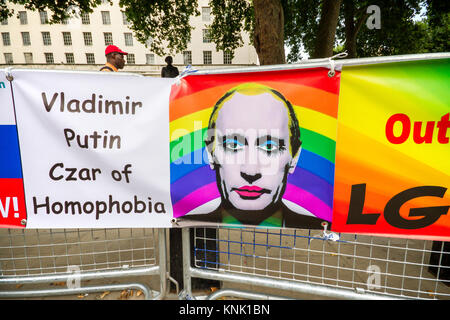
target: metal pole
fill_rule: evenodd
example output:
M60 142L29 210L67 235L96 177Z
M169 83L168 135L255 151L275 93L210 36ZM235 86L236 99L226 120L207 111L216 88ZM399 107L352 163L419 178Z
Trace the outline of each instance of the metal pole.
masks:
M182 231L182 241L183 263L183 273L184 291L188 294L186 295L192 296L191 276L190 272L191 268L191 259L190 248L191 250L190 241L190 230L187 228L183 228Z

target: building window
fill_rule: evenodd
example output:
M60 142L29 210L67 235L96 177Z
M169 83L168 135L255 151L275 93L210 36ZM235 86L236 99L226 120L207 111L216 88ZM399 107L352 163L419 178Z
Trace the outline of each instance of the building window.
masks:
M50 32L42 32L42 37L44 46L45 45L51 45L51 41Z
M64 18L61 22L64 26L65 25L69 24L69 19L68 18Z
M10 46L11 44L10 36L9 32L3 32L2 35L3 45L6 46Z
M127 58L127 64L135 64L135 55L132 53L128 53Z
M28 46L31 45L31 41L29 32L21 32L23 44L24 46Z
M62 33L63 35L63 39L64 45L68 46L72 45L72 41L71 34L70 32L64 32Z
M6 16L5 18L1 20L1 25L8 25L8 19Z
M128 46L133 46L133 38L132 33L124 33L125 45Z
M54 60L53 53L44 53L45 57L45 60L47 64L53 64L54 62Z
M26 52L24 53L25 63L28 64L32 64L33 62L33 57L32 53L28 52Z
M130 25L130 22L129 22L125 13L125 12L122 11L122 16L123 24L126 25Z
M108 32L106 32L105 31L104 36L105 45L111 45L113 44L113 40L112 33Z
M192 63L192 52L190 51L184 51L183 54L183 61L184 65L191 65Z
M48 22L48 15L46 11L39 11L41 24L48 24L49 20Z
M212 51L203 51L203 64L212 64Z
M81 14L81 20L83 25L89 25L90 23L90 18L89 13L84 13L86 12L82 13Z
M11 64L15 63L13 61L13 57L12 53L4 53L5 64Z
M102 21L104 25L108 25L111 24L110 13L109 11L102 11L101 13L102 17Z
M203 34L203 43L211 43L210 32L209 34L209 29L204 29L202 30Z
M231 51L230 51L227 50L223 52L223 63L226 64L232 64L232 55Z
M155 62L155 55L153 54L146 54L146 63L149 64L154 64Z
M20 24L23 25L27 25L28 23L27 16L27 12L25 11L19 11L19 16Z
M210 20L211 8L209 7L202 7L202 21L207 22L211 21Z
M75 62L74 58L74 54L72 53L65 53L66 61L67 64L74 64Z
M91 46L93 45L92 38L92 33L90 32L83 32L84 44L87 46Z
M95 64L95 58L94 53L86 53L86 60L87 64Z

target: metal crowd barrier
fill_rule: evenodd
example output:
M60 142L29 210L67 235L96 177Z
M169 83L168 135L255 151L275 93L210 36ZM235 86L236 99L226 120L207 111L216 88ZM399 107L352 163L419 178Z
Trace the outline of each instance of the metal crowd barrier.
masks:
M428 241L347 234L338 234L339 238L330 236L330 232L317 230L240 228L193 228L194 235L194 247L190 249L189 236L189 229L183 229L184 281L184 297L195 299L195 293L191 289L191 278L199 278L222 281L222 288L205 298L216 299L227 296L254 299L276 299L283 298L306 299L328 298L337 299L450 299L450 279L442 278L443 274L449 274L449 266L441 264L443 257L450 254L444 247L444 243L435 243ZM194 261L191 261L190 251L194 250Z
M163 299L166 294L167 273L166 252L166 238L165 229L41 229L33 230L11 229L0 229L0 298L17 298L80 294L99 292L126 290L132 290L141 291L145 299ZM107 284L85 285L92 280L92 282L105 280ZM39 289L23 290L26 286L32 286L40 283ZM138 277L139 282L129 282L131 277ZM41 289L44 284L53 285L46 289ZM159 285L159 289L153 290L148 287ZM152 282L153 276L160 278Z

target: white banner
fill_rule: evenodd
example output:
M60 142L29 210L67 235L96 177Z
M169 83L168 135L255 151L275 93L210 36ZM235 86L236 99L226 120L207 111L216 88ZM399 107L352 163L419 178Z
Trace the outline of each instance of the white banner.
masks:
M26 228L70 228L75 226L79 228L116 227L169 227L172 216L169 177L169 97L172 80L121 74L90 73L86 72L74 73L51 71L35 71L15 70L13 84L23 175L24 190L27 214Z

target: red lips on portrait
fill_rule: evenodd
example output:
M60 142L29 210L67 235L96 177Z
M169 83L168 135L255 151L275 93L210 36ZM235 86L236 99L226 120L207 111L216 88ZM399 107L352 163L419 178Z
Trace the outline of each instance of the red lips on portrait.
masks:
M259 198L262 194L266 193L270 193L270 190L265 189L257 186L241 186L243 187L236 188L232 188L231 191L236 191L242 198L247 199L255 199Z

